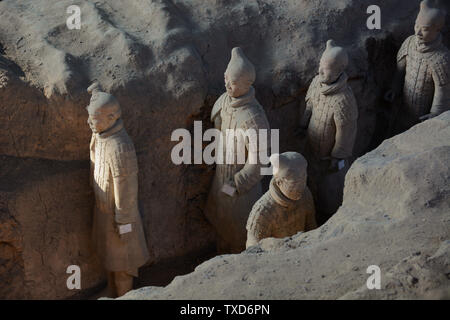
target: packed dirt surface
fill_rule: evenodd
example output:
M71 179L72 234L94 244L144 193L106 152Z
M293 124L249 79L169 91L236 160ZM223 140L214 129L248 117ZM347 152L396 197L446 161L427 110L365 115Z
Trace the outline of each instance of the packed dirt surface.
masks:
M392 108L381 100L393 74L396 53L403 40L414 32L413 28L420 1L328 0L309 1L289 0L240 1L234 0L141 0L125 1L113 0L83 1L61 0L2 0L0 4L0 281L0 298L67 298L85 293L104 284L105 275L93 252L90 241L93 194L89 186L89 149L90 131L85 108L89 100L86 88L96 79L106 91L116 96L122 107L124 124L136 147L139 169L139 192L140 210L151 258L148 266L202 253L214 246L215 232L202 214L214 170L212 165L174 165L171 160L171 148L179 142L170 140L172 131L183 127L193 132L193 121L202 119L203 131L211 126L209 118L213 103L224 90L223 75L233 47L240 46L257 69L256 97L265 109L271 128L280 128L280 151L302 151L302 141L297 134L300 117L303 113L305 93L318 68L319 59L329 38L348 50L350 56L349 81L357 99L359 115L355 157L375 148L386 138ZM82 272L82 291L68 291L66 268L70 265L79 265ZM367 7L374 4L381 6L382 30L370 30L366 27ZM68 6L76 4L81 8L81 29L69 30L66 24ZM401 256L409 252L406 243L391 242ZM366 275L362 269L347 276L362 281ZM450 45L449 18L443 36L446 46ZM397 201L395 194L385 193L388 203ZM344 285L335 295L349 292ZM418 180L420 187L429 187L425 180ZM287 255L279 261L297 261ZM379 194L368 194L364 197L378 199ZM358 225L362 238L366 227ZM433 140L425 131L422 138Z

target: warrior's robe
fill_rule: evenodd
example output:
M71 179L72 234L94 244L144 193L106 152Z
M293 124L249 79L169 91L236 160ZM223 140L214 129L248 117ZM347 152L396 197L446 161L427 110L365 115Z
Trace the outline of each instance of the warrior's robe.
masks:
M138 276L138 268L146 263L149 256L142 224L138 208L138 179L137 175L138 171L137 160L133 143L124 128L120 118L113 127L102 133L92 135L91 144L91 175L96 201L93 224L93 240L95 248L105 269L112 272L124 271L133 276ZM121 238L116 229L116 224L131 224L132 232L123 234Z

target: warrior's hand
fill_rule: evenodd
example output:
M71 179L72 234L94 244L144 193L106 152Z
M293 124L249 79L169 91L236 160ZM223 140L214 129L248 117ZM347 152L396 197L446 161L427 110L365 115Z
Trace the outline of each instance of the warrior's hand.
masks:
M230 181L230 182L224 184L222 187L221 191L228 195L232 197L236 195L237 191L237 187L236 189L235 183Z
M126 235L132 232L132 225L130 224L117 224L116 226L116 230L118 233L121 239L125 239L123 238L127 236Z

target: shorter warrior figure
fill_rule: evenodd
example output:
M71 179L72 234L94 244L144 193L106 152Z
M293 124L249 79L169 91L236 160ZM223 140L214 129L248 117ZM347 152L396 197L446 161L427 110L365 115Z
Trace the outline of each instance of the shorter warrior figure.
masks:
M98 84L94 83L87 89L92 96L87 110L89 114L88 123L93 133L90 146L91 170L91 181L93 185L95 196L95 206L93 226L93 236L94 246L104 267L108 273L108 296L120 296L131 290L133 285L133 277L138 277L138 268L146 263L149 256L140 215L138 209L138 170L136 154L133 143L124 128L121 118L121 109L119 103L112 95L100 91Z
M397 56L397 72L394 78L392 89L386 93L385 99L392 103L400 93L403 86L403 101L401 111L397 120L396 133L406 130L418 122L434 117L450 109L450 54L448 50L442 43L441 31L445 25L445 13L437 8L431 8L427 1L421 1L420 10L415 23L415 34L407 38L402 45Z
M271 156L271 162L273 165L274 175L270 183L269 190L254 204L247 223L247 248L254 245L261 240L269 237L282 238L294 235L300 231L307 231L316 228L315 211L313 199L310 191L306 185L307 175L307 162L303 156L296 152L285 152L280 155L276 154Z
M333 40L328 40L325 51L320 61L319 74L313 79L306 96L306 109L302 118L300 127L306 131L307 137L307 149L306 154L310 168L308 175L311 181L310 186L317 203L321 203L323 207L327 207L323 213L318 210L318 218L320 223L324 222L339 206L342 200L342 190L345 173L349 166L348 160L352 155L357 129L358 107L353 93L347 82L348 77L345 72L348 62L348 57L344 48L336 46ZM325 181L326 176L335 171L340 171L335 181Z

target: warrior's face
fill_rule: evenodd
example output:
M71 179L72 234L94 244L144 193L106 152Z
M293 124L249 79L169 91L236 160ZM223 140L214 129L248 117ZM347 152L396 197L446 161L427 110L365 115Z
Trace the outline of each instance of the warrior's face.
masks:
M240 81L235 80L230 77L227 72L225 72L224 77L226 90L228 94L230 97L237 98L241 96L246 94L249 90L250 86L245 84Z
M320 82L327 84L330 84L336 81L342 72L341 68L336 67L338 66L333 65L333 62L328 59L323 59L320 61L319 72L319 76Z
M415 26L415 34L420 43L427 43L432 42L437 39L440 33L440 29L436 24L429 21L420 15L419 15L416 21Z
M117 117L113 114L97 113L93 113L95 114L89 114L89 116L87 122L89 125L93 133L101 133L107 130L113 126L117 119Z
M282 193L290 199L293 200L299 200L302 196L304 192L306 183L305 181L291 181L286 179L282 177L277 177L277 175L274 175L277 184Z

